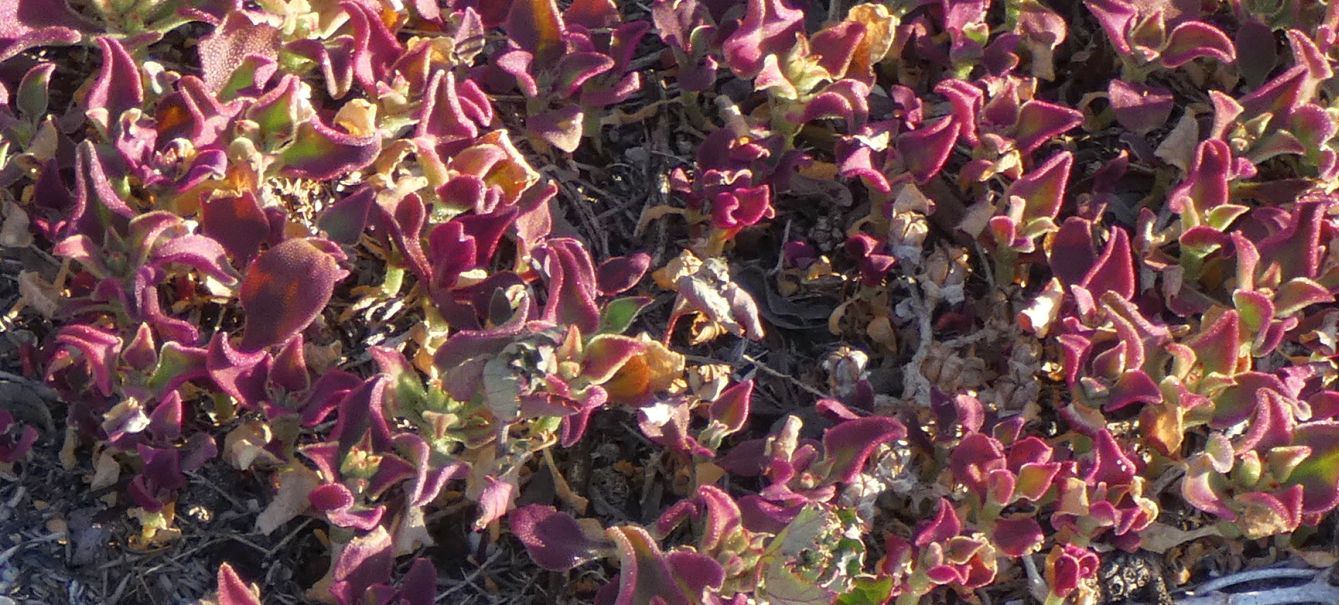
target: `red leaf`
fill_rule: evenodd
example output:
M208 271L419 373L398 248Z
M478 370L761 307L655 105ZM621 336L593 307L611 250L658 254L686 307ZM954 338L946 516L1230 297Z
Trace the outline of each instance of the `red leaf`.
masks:
M322 240L307 238L288 240L264 252L248 267L239 298L247 317L244 335L239 348L246 353L284 342L304 329L318 316L333 294L334 285L347 275Z

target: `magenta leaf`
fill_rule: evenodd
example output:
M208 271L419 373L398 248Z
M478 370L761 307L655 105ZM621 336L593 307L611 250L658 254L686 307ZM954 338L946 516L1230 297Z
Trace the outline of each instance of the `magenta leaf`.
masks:
M151 256L151 265L162 266L171 263L177 263L189 266L204 274L214 278L226 286L234 286L238 281L238 275L225 257L225 249L216 240L200 235L185 235L171 239L155 248Z
M1042 529L1036 520L1032 518L1024 517L1016 519L1001 519L996 521L991 537L993 542L1001 552L1009 556L1024 556L1042 543L1045 538Z
M224 562L219 568L217 575L218 593L218 605L262 605L258 597L256 591L243 581L228 562Z
M549 293L541 318L555 323L576 325L583 334L594 334L599 328L600 313L595 303L596 285L595 270L589 254L578 241L566 238L549 239L539 252L548 280Z
M651 260L649 255L640 252L631 255L615 257L606 260L600 264L596 271L597 289L602 296L613 296L634 288L644 275L648 268Z
M1023 198L1026 202L1023 213L1023 222L1025 226L1029 221L1041 218L1056 218L1063 203L1073 158L1069 152L1061 152L1051 157L1044 163L1029 171L1022 177L1013 183L1006 192L1006 197L1015 196Z
M129 108L138 108L143 100L143 90L138 65L118 40L100 36L98 43L102 50L103 62L97 76L88 92L85 103L88 110L106 110L108 121L113 121Z
M1302 511L1308 514L1325 513L1334 509L1339 503L1339 423L1328 421L1306 423L1296 429L1293 445L1310 448L1311 454L1293 469L1286 481L1291 484L1303 487Z
M1145 135L1165 124L1173 109L1174 99L1171 93L1165 89L1115 79L1110 82L1108 88L1108 98L1120 124L1140 135Z
M526 122L528 132L559 149L569 153L576 150L583 134L583 126L584 114L580 106L574 104L530 115Z
M1230 64L1236 59L1236 50L1230 39L1218 29L1206 23L1198 21L1186 21L1175 27L1168 36L1166 44L1161 52L1161 63L1168 68L1176 68L1197 58L1212 58L1224 64Z
M113 374L116 370L117 362L121 348L121 339L114 334L88 325L72 324L61 328L55 339L56 344L76 350L82 355L85 366L99 392L105 396L111 396L113 387Z
M600 556L610 545L597 529L582 524L571 516L544 505L528 505L514 510L508 517L512 533L520 540L533 560L542 568L553 571L565 571Z
M308 238L288 240L262 253L248 268L238 297L248 316L240 348L244 351L254 351L284 342L304 329L317 317L330 299L336 283L346 276L347 272L339 266L342 253L337 256L320 240Z
M371 209L375 199L375 192L369 187L364 187L336 202L319 217L318 224L326 233L332 241L347 245L355 245L366 227Z
M1049 140L1081 124L1083 119L1082 114L1076 110L1066 107L1036 100L1032 100L1022 105L1019 111L1014 133L1015 143L1019 150L1026 154L1031 152Z
M391 536L383 527L377 526L369 533L352 538L340 551L332 565L332 582L330 591L340 605L352 605L362 602L363 595L374 585L385 583L390 579L394 563L394 555Z
M256 21L248 11L231 11L211 34L200 40L198 47L204 83L210 92L226 98L225 89L245 88L254 82L239 83L235 81L238 70L249 59L254 57L272 61L277 60L281 39L281 32L271 24Z
M78 43L82 38L81 33L92 28L63 0L14 0L0 3L0 61L4 61L30 48L42 46L70 45Z
M1118 227L1113 227L1107 246L1081 280L1082 285L1090 291L1095 299L1101 298L1104 293L1111 292L1123 299L1128 299L1134 295L1136 284L1129 239L1125 229Z
M10 412L4 409L0 409L0 464L11 464L25 457L31 449L39 435L35 428L17 423Z
M918 183L925 183L938 174L952 151L952 146L958 137L961 126L957 120L947 117L928 125L898 136L895 142L899 157Z
M370 93L375 93L378 83L386 80L392 63L400 56L403 48L393 33L388 30L379 13L370 6L358 2L346 1L339 5L348 16L353 31L353 73L359 84Z
M712 419L721 423L729 433L736 432L743 428L744 424L748 417L754 384L752 380L748 380L733 385L724 390L711 404L709 408L709 413Z
M280 152L279 157L282 163L280 173L285 176L321 180L329 179L364 168L376 158L381 149L381 137L374 133L363 136L355 136L326 126L317 118L299 124L293 141Z
M614 541L620 564L617 598L614 605L635 605L660 601L668 605L687 605L702 601L709 589L718 588L725 577L720 565L708 557L696 553L680 551L667 554L662 552L651 537L644 529L634 526L621 526L608 529L608 536Z
M906 428L899 421L885 417L867 417L859 419L847 421L825 431L823 438L824 461L831 465L828 474L828 481L850 482L862 469L867 459L879 445L892 441L907 438Z
M601 334L592 338L584 347L582 365L582 373L592 384L601 384L610 380L619 369L632 358L643 352L645 345L639 340L630 337L612 334Z
M745 16L733 33L726 38L721 47L725 62L735 74L743 78L753 78L762 67L765 57L782 53L789 50L803 30L804 11L791 7L788 0L748 0Z
M234 258L239 266L245 266L268 238L269 220L252 193L246 192L239 197L216 197L204 201L201 208L203 233L221 244L228 254Z
M1063 599L1078 589L1081 582L1094 577L1097 573L1100 562L1097 555L1088 550L1069 544L1055 546L1046 559L1045 578L1051 594Z
M913 543L916 547L923 547L932 544L945 542L961 533L962 526L958 516L948 499L940 498L937 505L937 509L935 517L917 529Z

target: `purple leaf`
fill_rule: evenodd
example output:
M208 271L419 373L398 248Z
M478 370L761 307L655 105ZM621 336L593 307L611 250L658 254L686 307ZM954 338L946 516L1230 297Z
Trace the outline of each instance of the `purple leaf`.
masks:
M598 530L588 525L584 526L571 516L546 505L529 505L517 509L509 515L509 522L512 533L520 540L533 560L542 568L553 571L565 571L598 557L610 545Z
M61 328L54 339L57 344L75 349L80 352L95 386L102 395L111 396L113 387L112 380L121 348L121 339L114 334L88 325L72 324Z
M1003 554L1014 557L1025 556L1044 541L1044 535L1040 526L1035 519L1028 517L1014 519L1001 519L996 521L991 536L992 541Z
M451 71L444 70L436 72L428 86L420 112L418 135L435 137L441 143L472 139L478 135L478 127L485 125L492 119L492 107L484 97L482 108L487 114L479 116L482 123L478 123L466 110L460 94L464 90L472 93L478 91L477 85L469 79L458 86L455 76Z
M751 78L757 75L763 64L764 58L782 53L790 49L803 31L804 11L790 6L788 0L748 0L745 16L736 29L722 42L721 49L726 63L740 78Z
M554 0L513 0L504 27L512 43L531 54L540 65L548 65L560 58L564 51L564 25Z
M1012 196L1022 197L1026 202L1022 216L1024 225L1032 220L1040 218L1056 218L1063 202L1074 156L1068 152L1062 152L1053 156L1044 163L1031 170L1012 184L1006 192L1006 199Z
M201 208L202 229L205 234L220 243L230 256L234 258L239 266L246 266L268 238L269 220L253 194L248 191L237 197L214 197L203 202Z
M30 426L24 426L19 430L19 425L8 410L0 409L0 464L11 464L25 457L31 449L39 436L37 430ZM15 431L19 432L17 436L13 436Z
M615 257L606 260L600 264L596 271L597 289L602 296L613 296L631 289L637 285L649 267L650 261L650 256L641 252L630 255Z
M490 475L484 475L485 484L478 498L479 516L472 525L477 530L482 530L492 523L502 518L511 507L516 495L516 485L506 480L500 480Z
M615 65L614 60L608 56L597 52L572 52L564 55L552 68L554 73L553 94L560 98L571 98L581 86L591 79L612 69Z
M292 142L278 154L283 166L280 171L283 176L320 180L326 180L367 167L381 152L381 137L375 133L359 137L328 127L318 119L314 118L300 124Z
M576 150L583 135L583 125L584 115L580 106L572 103L558 108L530 115L526 121L527 132L565 152L570 153Z
M1240 54L1237 58L1237 66L1243 77L1251 86L1258 87L1275 67L1278 57L1273 29L1254 18L1248 18L1241 23L1237 30L1234 43L1235 47L1248 49L1248 53Z
M235 11L228 13L221 24L209 35L200 40L198 45L200 65L205 85L211 93L218 95L232 84L239 68L252 56L271 61L277 60L281 41L281 32L271 24L256 21L249 11Z
M640 340L625 336L610 334L600 334L591 339L584 348L582 363L582 375L593 384L601 384L610 380L619 369L632 358L642 353L646 347Z
M620 562L618 589L615 605L636 605L660 601L668 605L685 605L701 602L708 588L719 588L724 575L719 565L709 558L693 553L684 553L695 558L691 561L677 560L684 556L667 557L644 529L634 526L620 526L607 530L608 536L614 541ZM685 594L685 589L695 594Z
M1198 21L1186 21L1175 27L1168 36L1167 41L1161 52L1160 63L1169 68L1175 68L1201 57L1212 58L1224 64L1231 64L1235 60L1236 50L1229 38L1218 29L1206 23Z
M1125 229L1113 226L1111 236L1104 250L1081 280L1081 284L1091 292L1094 299L1099 299L1107 292L1113 292L1116 296L1127 300L1134 295L1136 286L1129 239Z
M218 605L262 605L257 592L242 580L229 563L225 562L219 567L217 575L218 593Z
M307 238L288 240L264 252L248 268L238 297L247 315L246 327L240 346L242 351L256 351L285 341L304 329L317 317L330 299L336 283L348 274L339 265L340 261L321 240Z
M425 557L416 557L401 582L400 596L404 605L433 605L437 591L437 585L438 573L431 560Z
M923 548L931 544L943 543L960 534L962 530L961 523L957 514L949 501L941 497L938 502L936 515L933 519L923 524L917 529L913 543L915 546Z
M1108 98L1120 124L1140 135L1144 135L1164 125L1170 116L1173 107L1174 99L1171 93L1165 89L1136 83L1129 83L1115 78L1108 85Z
M30 48L42 46L69 45L78 43L81 39L81 32L93 29L63 0L14 0L0 3L0 63Z
M831 464L828 481L849 482L862 470L866 460L880 444L906 438L907 434L905 427L899 421L886 417L869 417L856 420L847 421L825 431L823 439L824 460Z
M253 407L258 405L267 398L266 386L268 381L271 360L269 356L263 352L245 353L233 349L224 333L219 332L214 335L209 345L206 363L209 376L220 390L244 406Z
M1083 120L1082 114L1076 110L1066 107L1036 100L1032 100L1022 105L1019 111L1014 133L1015 143L1019 150L1027 155L1047 141L1081 124Z
M1045 571L1046 582L1052 594L1064 599L1077 589L1082 581L1095 577L1100 563L1097 555L1088 550L1069 544L1055 546L1046 558Z
M709 407L709 414L712 419L720 422L730 434L741 430L748 417L754 384L751 379L735 384L721 392Z
M843 21L815 33L809 40L811 52L817 59L817 65L822 68L835 80L844 76L858 46L866 34L864 25L855 21Z
M1300 201L1289 215L1287 224L1281 229L1258 243L1259 252L1267 267L1277 266L1283 279L1298 277L1305 278L1315 278L1319 271L1321 256L1321 236L1323 217L1334 202L1331 198Z
M548 298L541 315L541 319L559 324L569 324L577 326L583 334L594 334L599 328L599 311L595 303L596 285L595 271L589 254L579 241L567 238L552 238L536 254L548 279Z
M896 149L903 163L918 183L925 183L938 174L952 151L952 147L958 136L960 129L960 124L950 116L938 120L934 123L900 135L896 138Z
M202 273L213 277L226 286L234 286L238 281L237 273L225 258L226 253L222 245L213 239L200 235L185 235L173 238L155 248L151 257L151 265L159 267L172 263L180 263L191 267Z
M371 586L389 581L394 563L394 558L392 538L384 527L378 526L369 533L352 538L339 552L332 566L331 575L333 580L330 591L340 605L353 605L362 602L363 596Z
M360 85L370 94L376 94L378 83L386 81L392 64L402 53L403 49L394 34L388 30L377 11L368 6L358 2L345 1L339 5L348 16L350 24L354 30L353 63L353 73Z
M103 61L100 69L86 97L85 104L88 110L102 109L106 111L108 120L113 121L125 111L132 108L137 108L143 103L143 90L138 66L118 40L100 36L98 43L102 50Z
M738 187L717 193L712 199L712 222L716 228L726 230L736 230L751 226L766 218L775 217L775 212L770 202L770 187L765 184L754 187Z
M1239 352L1239 318L1235 311L1229 310L1222 313L1212 325L1203 328L1200 334L1188 341L1187 345L1196 351L1198 359L1206 372L1216 372L1221 374L1230 375L1235 373Z
M1333 510L1339 503L1339 423L1328 421L1305 423L1296 429L1293 445L1310 448L1311 455L1294 468L1285 481L1290 484L1299 485L1303 488L1302 511L1308 514L1322 514Z
M331 240L346 245L355 245L366 228L370 211L375 200L375 192L369 187L362 187L353 193L334 203L330 208L323 212L318 220L319 227L324 230Z

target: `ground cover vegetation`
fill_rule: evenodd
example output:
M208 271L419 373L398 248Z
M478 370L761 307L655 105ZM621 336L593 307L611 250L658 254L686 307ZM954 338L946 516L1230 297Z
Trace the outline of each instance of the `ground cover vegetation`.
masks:
M1088 603L1206 598L1231 571L1302 581L1277 593L1336 602L1321 570L1339 560L1339 202L1339 5L1295 0L647 0L8 0L0 3L0 303L4 303L0 406L0 563L39 574L0 573L0 593L23 602L430 604L444 600L648 604Z

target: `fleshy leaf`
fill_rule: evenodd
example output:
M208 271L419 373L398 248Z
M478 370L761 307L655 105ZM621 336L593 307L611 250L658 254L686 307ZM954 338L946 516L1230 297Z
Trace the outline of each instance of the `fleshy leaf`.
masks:
M583 352L582 374L593 384L601 384L609 380L629 360L644 350L644 343L634 338L612 334L602 334L594 337L587 343Z
M1110 82L1108 88L1108 96L1120 124L1140 135L1144 135L1165 124L1172 111L1174 99L1171 93L1164 89L1116 79Z
M1288 484L1301 485L1303 489L1302 510L1308 514L1325 513L1339 505L1339 422L1323 421L1304 424L1296 429L1293 444L1310 448L1311 455L1300 463L1287 478Z
M823 438L824 460L832 465L827 476L830 481L849 482L861 471L867 459L879 445L895 440L907 438L906 429L901 423L891 418L883 417L867 417L844 422L824 432Z
M1063 202L1074 156L1068 152L1060 152L1041 165L1029 171L1022 177L1013 183L1006 192L1006 199L1010 196L1022 197L1026 202L1023 213L1024 224L1036 218L1056 218Z
M208 90L216 95L223 92L233 78L236 71L252 56L274 61L278 56L282 33L275 26L262 22L256 22L249 11L234 11L228 13L223 22L209 35L200 40L198 47L203 80Z
M565 571L598 557L610 546L596 522L584 523L547 505L528 505L514 510L508 517L512 533L520 540L533 560L542 568L553 571Z
M68 45L79 43L82 31L88 29L88 25L62 0L15 0L0 3L0 61L4 61L30 48L41 46Z
M106 110L108 121L114 121L126 110L139 107L143 100L143 90L138 65L118 40L102 36L97 40L102 50L103 62L96 78L88 93L85 103L88 110Z
M1047 141L1081 124L1083 119L1082 114L1076 110L1066 107L1040 101L1032 100L1022 105L1019 111L1014 137L1016 146L1024 153L1030 153Z
M960 131L960 123L952 118L942 118L936 122L898 136L896 144L899 155L907 169L915 178L918 183L926 183L940 171L952 150L952 146L957 139Z
M1011 556L1024 556L1042 543L1044 535L1040 526L1035 519L1026 517L1017 519L1002 519L997 521L992 535L992 540L1002 553Z
M1175 27L1168 36L1167 42L1161 52L1160 63L1169 68L1176 68L1196 58L1212 58L1224 64L1230 64L1235 60L1236 50L1230 39L1218 29L1206 23L1197 21L1187 21Z
M340 259L330 253L328 246L320 245L321 240L292 238L262 253L249 267L243 280L239 298L247 317L246 327L240 347L243 351L253 351L284 342L308 326L320 313L330 299L336 283L348 275L339 265Z
M218 605L261 605L258 590L244 582L228 562L224 562L219 568L217 576L218 590Z

